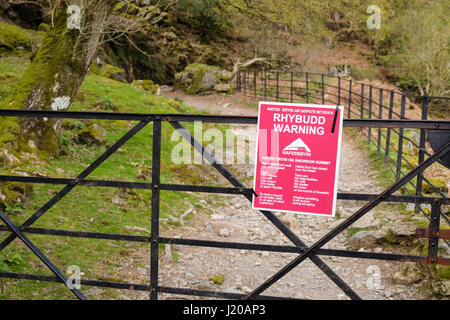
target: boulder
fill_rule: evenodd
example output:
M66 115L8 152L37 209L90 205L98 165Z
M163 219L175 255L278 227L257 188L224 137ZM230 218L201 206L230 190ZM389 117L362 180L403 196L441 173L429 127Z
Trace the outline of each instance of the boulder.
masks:
M132 82L132 85L135 86L139 87L151 93L152 94L157 94L159 87L159 85L158 84L154 84L152 80L136 80Z
M121 68L114 66L110 64L103 64L102 65L100 61L95 61L92 65L90 69L90 71L94 74L110 79L122 82L127 82L126 75L126 71Z
M350 65L336 65L328 68L328 76L333 77L343 77L352 75L352 71Z
M187 66L185 70L175 75L175 82L174 89L180 89L187 93L192 95L197 94L208 94L213 92L217 92L231 94L233 93L235 88L231 83L232 73L225 70L221 70L217 67L203 64L192 64Z
M349 238L349 242L353 242L366 241L366 240L370 241L374 241L383 239L384 236L382 231L361 231L356 233Z
M231 94L233 93L234 87L232 84L223 83L219 83L214 86L214 91L216 91L220 93L224 93Z
M101 145L105 143L106 141L106 130L97 124L92 124L85 129L79 131L76 139L78 143L80 143L90 145Z
M356 250L360 248L369 248L377 246L379 242L383 241L384 237L384 233L380 230L376 230L378 231L361 231L354 234L349 238L346 244L347 247L352 250Z
M407 263L398 271L393 274L393 279L396 284L405 285L410 285L419 282L425 278L425 276L416 265L411 263Z
M14 25L8 24L9 23L0 22L0 51L11 51L18 50L19 46L23 50L31 50L32 37L30 35L32 32Z
M370 211L351 225L354 228L362 228L360 229L369 228L374 228L379 227L380 223L380 221L374 217L374 211Z
M325 48L330 49L330 50L334 48L334 44L332 39L329 37L325 37L327 36L323 37L323 41Z
M438 296L449 297L450 295L450 280L444 280L442 281L433 281L432 284L432 290L434 294Z
M440 177L431 177L433 178L428 178L428 179L432 185L434 185L437 189L446 194L448 193L448 189L447 182L444 178ZM430 185L426 182L424 180L422 187L422 189L423 193L430 194L435 192L435 189Z
M415 224L411 223L401 222L396 222L398 223L393 223L389 228L390 232L391 231L394 236L409 237L415 236L415 231L417 227Z

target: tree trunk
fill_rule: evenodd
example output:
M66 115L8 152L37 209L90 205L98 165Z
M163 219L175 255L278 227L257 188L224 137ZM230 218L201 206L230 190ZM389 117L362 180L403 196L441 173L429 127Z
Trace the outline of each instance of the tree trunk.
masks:
M68 29L68 20L67 8L62 6L56 9L54 23L54 27L49 31L32 63L19 83L15 91L2 107L14 109L39 110L65 110L69 108L94 59L102 33L111 11L114 1L102 0L90 0L82 12L81 21L81 29ZM20 120L20 140L27 141L31 139L38 148L51 154L57 149L57 141L56 137L57 127L54 120L28 118Z
M0 108L11 109L40 110L65 110L69 108L94 59L104 29L116 1L106 0L72 0L69 4L81 7L79 28L68 28L68 18L73 17L73 11L68 13L68 7L62 4L67 2L59 1L55 2L55 8L53 14L53 25L50 31L46 35L40 48L12 95L0 105ZM52 119L17 118L2 118L0 122L0 163L11 169L24 162L26 157L21 161L21 154L25 151L33 153L41 160L55 153L59 149L58 127L60 122ZM9 201L16 202L24 196L24 188L7 197L12 192L11 185L0 184L0 204Z

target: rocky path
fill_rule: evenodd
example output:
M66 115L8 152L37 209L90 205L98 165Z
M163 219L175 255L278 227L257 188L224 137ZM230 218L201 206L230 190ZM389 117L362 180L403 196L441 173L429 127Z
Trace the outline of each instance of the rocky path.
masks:
M160 267L160 285L165 286L210 290L238 293L248 293L295 258L295 254L183 246L172 246L171 250L176 251L179 258L176 263L169 255L162 257ZM162 236L264 244L293 245L290 241L259 212L251 208L251 204L243 196L222 196L219 200L205 196L205 200L201 200L201 206L211 209L215 214L196 213L184 226L162 231ZM402 264L398 262L322 256L323 260L364 299L422 299L415 287L395 284L392 277ZM354 234L350 235L348 230L339 235L323 248L346 249L377 252L387 252L391 250L380 241L388 228L397 228L399 233L410 234L413 230L414 226L403 220L400 214L385 205L374 210L352 226ZM346 295L313 264L310 260L306 260L263 294L308 299L347 299ZM351 133L344 132L339 178L339 190L346 192L373 193L380 190L370 171L366 154L358 148ZM365 202L345 201L338 201L337 218L329 218L281 213L276 213L307 245L311 245L339 223L362 206ZM197 97L187 96L179 92L173 93L166 87L161 93L171 98L180 98L184 103L218 114L256 114L257 108L246 103L239 103L237 98L220 96ZM256 135L254 126L242 127L238 130L248 131L243 133ZM161 295L162 299L193 298L173 295ZM148 294L139 294L136 298L148 299ZM142 277L148 279L148 270L143 270ZM248 168L248 172L252 172L253 168Z

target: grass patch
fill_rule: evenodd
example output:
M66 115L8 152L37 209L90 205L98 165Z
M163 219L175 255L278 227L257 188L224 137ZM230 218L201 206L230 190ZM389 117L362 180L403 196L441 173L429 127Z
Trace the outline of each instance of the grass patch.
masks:
M65 196L36 222L32 227L94 232L128 234L150 236L145 230L150 230L151 190L124 189L78 186ZM123 281L140 283L128 273L119 271L123 263L136 264L135 252L149 252L149 245L135 242L87 239L29 234L30 239L64 274L69 266L76 265L82 270L84 279L98 279L110 281ZM99 111L145 113L202 113L177 101L173 101L160 96L155 96L138 87L93 75L85 78L71 110L78 111ZM64 120L60 140L64 150L59 155L51 159L48 168L41 167L32 172L51 177L74 178L138 122L121 121L94 121L107 131L106 144L102 146L88 146L76 142L77 132L95 122L87 120ZM87 179L150 182L147 177L140 175L141 170L152 166L152 123L148 125L95 170ZM0 299L74 299L72 293L62 284L20 280L0 279ZM49 270L17 239L0 253L0 270L50 275ZM65 186L36 184L30 202L27 206L9 207L9 217L19 226ZM162 191L160 214L162 228L170 222L169 216L179 217L198 200L199 196L191 193ZM174 129L167 123L162 124L161 183L173 183L179 176L171 160L171 149L180 141L170 141ZM12 87L26 69L27 57L1 57L0 62L0 73L7 72L13 75L7 79ZM116 299L120 293L116 290L103 289L95 298ZM150 255L146 254L140 263L144 265L150 264ZM178 253L173 251L173 260L178 261ZM0 241L7 237L6 233L0 233ZM192 132L193 125L186 125L187 129ZM90 287L82 287L82 293Z

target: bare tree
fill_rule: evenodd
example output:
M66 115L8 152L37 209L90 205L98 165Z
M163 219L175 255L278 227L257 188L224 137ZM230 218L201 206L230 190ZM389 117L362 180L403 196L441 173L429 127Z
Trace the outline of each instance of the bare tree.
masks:
M427 94L432 95L440 95L445 96L449 94L450 90L448 85L450 81L449 74L449 47L450 37L448 19L444 13L440 13L436 10L425 10L421 8L420 10L411 9L402 17L397 22L397 33L395 36L395 46L394 59L405 67L402 71L405 78L414 80L414 84L418 89L421 95Z

